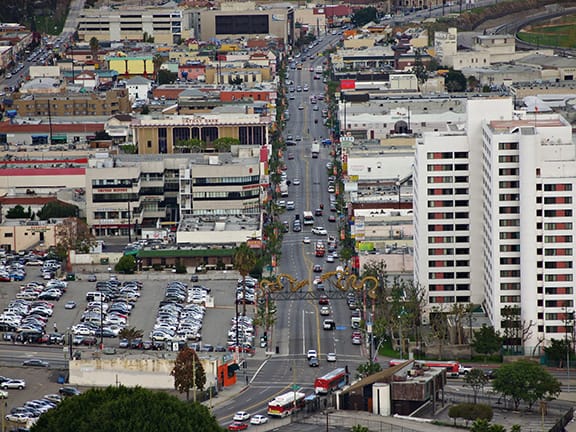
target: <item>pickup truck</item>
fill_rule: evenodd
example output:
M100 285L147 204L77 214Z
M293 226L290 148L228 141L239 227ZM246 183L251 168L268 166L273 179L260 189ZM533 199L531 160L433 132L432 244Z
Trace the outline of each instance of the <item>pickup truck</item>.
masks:
M466 375L474 368L470 367L469 367L461 365L459 367L459 375Z

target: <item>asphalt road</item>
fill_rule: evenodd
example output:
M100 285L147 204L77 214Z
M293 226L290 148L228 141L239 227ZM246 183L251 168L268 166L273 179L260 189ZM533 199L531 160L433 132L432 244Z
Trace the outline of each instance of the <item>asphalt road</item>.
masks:
M351 344L350 312L344 299L330 299L331 317L320 316L318 303L314 300L277 300L277 319L274 331L270 338L272 351L277 345L280 353L267 360L257 372L252 367L253 362L249 359L246 374L251 382L249 389L229 404L216 408L215 413L221 423L228 424L236 411L244 410L254 414L266 414L267 403L277 395L289 391L292 385L297 385L308 394L313 393L314 379L338 367L348 366L353 374L358 365L366 361L364 349ZM295 99L289 101L290 118L284 134L303 137L296 145L286 149L294 154L294 160L287 160L287 178L292 181L295 177L301 180L302 184L289 186L289 196L283 199L295 202L295 210L282 213L280 218L289 222L291 227L294 216L308 210L313 211L323 203L325 215L316 218L315 226L323 226L338 239L337 224L328 222L329 211L328 174L326 164L330 159L329 148L322 148L318 159L311 159L311 144L313 140L328 137L329 132L322 122L321 112L327 105L319 100L319 111L314 111L309 101L310 95L324 93L324 85L321 80L314 80L309 68L323 63L324 57L315 56L303 63L303 70L289 70L289 79L294 81L294 87L308 85L310 91L294 92ZM286 273L299 280L309 280L309 286L302 289L312 290L312 281L315 275L312 271L313 264L322 264L324 272L334 270L339 263L327 263L325 258L316 258L314 252L314 239L321 238L311 234L311 226L304 226L300 233L289 231L284 238L278 273ZM329 45L339 41L340 35L327 35L319 45L310 50L312 54L322 51ZM321 365L317 368L309 368L305 352L310 349L317 349ZM333 318L337 324L337 330L327 331L322 329L323 318ZM337 363L329 363L324 360L327 352L337 352ZM303 244L302 240L306 235L312 239L311 244ZM301 104L305 109L299 110Z

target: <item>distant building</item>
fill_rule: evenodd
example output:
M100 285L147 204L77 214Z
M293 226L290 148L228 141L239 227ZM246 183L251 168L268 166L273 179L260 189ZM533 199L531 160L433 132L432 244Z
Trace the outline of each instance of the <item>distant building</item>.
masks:
M95 93L91 92L67 93L61 93L49 95L43 94L16 94L13 101L14 107L20 117L94 116L109 116L120 113L127 113L131 112L131 108L128 97L128 91L125 89L113 89L106 92ZM92 130L92 135L96 132Z
M135 77L131 78L126 81L126 87L128 91L130 101L132 102L135 100L141 100L148 101L148 94L152 87L153 81L139 76Z
M154 39L155 44L178 44L181 40L190 37L189 17L193 9L183 9L171 2L162 7L128 6L113 8L83 9L80 13L78 23L78 35L81 40L88 41L93 37L97 38L100 42L105 41L142 41L145 35Z
M253 0L244 2L231 2L221 3L221 9L209 9L198 11L195 23L195 33L198 39L207 41L243 37L249 39L258 37L262 38L281 39L286 46L292 46L295 41L294 24L295 26L294 10L291 6L283 8L270 8L264 5L257 6Z
M0 225L0 249L7 251L22 251L29 250L40 247L44 249L56 245L56 225L55 221L34 221L22 219L4 219Z
M140 154L168 154L175 153L175 145L182 140L199 139L209 144L218 138L225 137L238 139L242 145L249 145L262 146L268 144L269 134L269 128L272 123L271 117L254 114L225 113L227 114L209 114L182 116L176 115L166 118L149 118L143 117L135 120L132 124L134 140Z

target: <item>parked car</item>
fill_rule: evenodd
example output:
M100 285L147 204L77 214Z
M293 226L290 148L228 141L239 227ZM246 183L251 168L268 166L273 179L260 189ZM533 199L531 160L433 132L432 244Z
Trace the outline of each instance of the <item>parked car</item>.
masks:
M65 387L61 387L59 390L59 394L62 396L68 396L68 397L80 395L81 391L74 387L71 387L67 386Z
M0 388L4 390L9 389L17 389L21 390L26 388L26 383L24 380L18 379L10 379L6 381L4 381L1 385L0 383Z

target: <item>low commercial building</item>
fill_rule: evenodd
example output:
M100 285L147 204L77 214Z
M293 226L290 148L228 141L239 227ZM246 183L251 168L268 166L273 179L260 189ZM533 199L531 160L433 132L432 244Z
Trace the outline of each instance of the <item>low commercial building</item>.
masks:
M241 145L263 146L268 145L269 129L273 119L269 116L262 116L258 114L232 113L215 114L190 115L186 116L176 115L165 118L142 117L136 120L132 124L134 140L140 154L170 154L175 153L175 148L178 141L194 139L199 139L209 144L219 138L225 137L239 139Z
M57 222L52 220L48 221L34 221L27 219L5 219L0 225L0 249L7 251L21 251L33 249L38 247L47 248L56 245L56 228Z
M16 93L14 96L14 108L20 117L38 117L99 116L109 116L122 113L127 113L131 112L131 107L126 89L114 89L106 92L92 93L85 92L73 93L41 94L28 94ZM93 134L97 131L92 131Z

